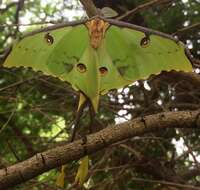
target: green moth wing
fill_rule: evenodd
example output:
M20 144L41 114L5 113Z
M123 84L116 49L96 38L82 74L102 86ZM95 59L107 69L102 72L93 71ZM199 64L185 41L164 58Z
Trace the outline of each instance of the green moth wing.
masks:
M29 67L36 71L42 71L44 74L53 76L68 82L77 90L77 89L81 91L86 95L93 101L98 102L99 82L98 73L98 68L96 60L97 54L91 47L89 43L89 38L87 28L82 24L73 27L71 26L61 28L46 32L42 32L38 33L25 37L17 43L14 46L11 52L7 58L4 64L5 67ZM92 81L92 85L88 85L88 81Z
M45 74L53 76L70 83L73 88L80 91L90 99L96 112L98 105L99 95L107 93L110 89L116 89L122 87L140 79L146 79L152 74L158 74L162 71L168 71L172 70L181 71L192 71L191 63L185 54L185 48L182 43L168 35L145 28L110 19L106 19L97 17L77 24L69 27L69 25L58 28L42 30L25 37L14 46L10 54L6 60L4 66L9 67L30 67L37 71L41 71Z
M107 76L101 77L101 85L100 89L103 94L112 89L116 89L132 83L137 80L149 78L148 77L153 74L158 74L162 71L169 71L173 70L178 71L185 71L187 72L192 71L192 66L189 60L185 54L185 47L181 42L177 41L161 36L154 34L148 35L143 32L135 30L125 27L120 27L111 25L107 31L101 47L98 50L101 67L107 67Z

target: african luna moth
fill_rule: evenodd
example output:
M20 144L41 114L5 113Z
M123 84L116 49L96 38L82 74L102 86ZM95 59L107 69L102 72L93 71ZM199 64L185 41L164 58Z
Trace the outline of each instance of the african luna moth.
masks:
M53 26L33 32L26 36L14 46L10 54L7 58L4 64L5 67L30 67L36 71L41 71L45 74L57 77L62 80L70 83L74 89L78 90L90 99L95 111L97 111L99 99L99 95L107 93L110 89L117 89L134 82L139 79L146 79L152 74L158 74L162 71L168 71L172 70L181 71L192 71L192 66L185 54L185 47L181 42L169 35L142 27L110 19L95 17L81 22L75 22Z
M137 80L147 78L152 74L158 74L162 71L169 71L173 70L180 71L192 71L192 66L188 58L185 53L185 46L178 40L169 35L142 27L118 21L97 16L85 21L78 22L74 22L52 26L25 35L19 42L14 45L4 64L5 67L30 67L36 71L41 71L45 74L53 76L70 83L74 89L80 91L82 96L80 99L79 108L85 100L84 97L89 99L95 111L98 109L99 96L106 93L112 89L117 89L132 83ZM87 173L83 173L78 176L80 183L83 183ZM83 159L84 165L80 166L87 168L88 163L86 163L88 159Z

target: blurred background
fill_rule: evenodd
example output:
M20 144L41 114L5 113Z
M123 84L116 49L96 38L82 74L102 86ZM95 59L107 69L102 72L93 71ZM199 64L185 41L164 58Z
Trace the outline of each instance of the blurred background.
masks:
M24 32L56 23L82 19L87 16L80 2L76 0L21 0L17 1L11 0L0 0L0 7L0 169L26 159L38 152L66 143L71 133L71 126L76 112L78 100L78 93L73 90L70 85L55 78L36 73L29 69L7 69L2 66L9 47L14 40L21 36ZM194 69L193 73L169 72L163 72L157 76L151 76L148 80L136 82L122 89L112 91L108 94L101 97L99 113L95 119L94 131L98 131L114 123L121 123L137 117L167 111L192 110L199 109L200 104L200 0L93 0L97 8L110 7L117 12L120 16L130 10L137 10L122 20L171 34L177 37L187 45L193 56L193 63ZM200 131L189 129L166 129L133 138L115 144L104 150L98 152L91 156L90 178L82 189L115 190L166 190L191 189L183 184L200 187ZM54 190L59 189L55 183L60 167L43 174L25 183L10 189L19 190L31 189L36 190ZM77 160L66 165L66 183L65 190L74 189L72 185L78 165ZM88 133L89 118L85 109L78 132L79 136ZM171 183L184 185L182 187L174 187ZM147 2L152 2L151 6L146 6Z

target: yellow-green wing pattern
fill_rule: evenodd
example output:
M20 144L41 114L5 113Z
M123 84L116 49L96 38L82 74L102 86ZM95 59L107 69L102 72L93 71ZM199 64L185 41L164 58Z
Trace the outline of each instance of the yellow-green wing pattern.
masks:
M143 32L124 27L120 28L120 27L111 25L107 31L101 47L99 48L98 53L100 61L100 65L107 68L107 74L101 77L101 88L102 93L104 93L111 89L119 88L138 80L148 78L152 74L158 74L162 71L169 71L173 70L178 71L192 71L192 66L189 60L185 54L185 47L181 42L177 42L173 40L154 34L148 35Z
M36 71L42 71L44 74L53 76L68 82L77 90L77 89L81 91L91 99L91 101L95 101L98 102L99 82L98 70L97 61L97 54L90 45L88 31L84 24L83 24L71 27L70 26L46 32L42 32L34 34L30 36L25 37L17 43L14 46L11 52L7 58L4 64L5 67L29 67Z
M181 71L192 71L191 63L185 54L185 48L182 43L166 35L161 35L157 32L144 28L140 30L139 26L127 27L131 24L121 24L124 26L117 25L116 21L108 20L105 26L109 26L103 35L98 27L98 25L102 19L94 18L91 26L93 30L88 30L88 25L83 23L75 26L64 26L60 28L43 31L29 36L25 37L14 46L10 54L6 60L4 66L9 67L30 67L37 71L41 71L45 74L53 76L70 83L75 89L80 91L90 99L96 111L98 106L99 95L107 93L110 89L116 89L122 87L140 79L146 79L152 74L158 74L162 71L168 71L172 70ZM91 34L93 39L92 44L90 40ZM101 39L98 35L103 36Z

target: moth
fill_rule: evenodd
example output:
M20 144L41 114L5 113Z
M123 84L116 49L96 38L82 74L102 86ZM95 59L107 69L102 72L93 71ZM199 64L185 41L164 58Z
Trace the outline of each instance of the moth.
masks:
M96 113L98 109L100 95L106 94L110 89L117 89L130 84L139 79L146 79L152 74L156 75L163 71L171 71L171 70L188 72L192 71L192 66L189 58L186 53L187 51L183 43L171 36L157 31L123 22L97 16L87 20L52 26L32 32L26 35L14 45L4 64L5 67L29 67L36 71L42 71L44 74L56 77L71 84L74 89L80 92L80 99L77 114L88 99ZM87 176L88 170L88 155L81 159L81 163L75 181L76 183L83 184ZM60 186L64 186L64 166L57 182Z
M65 24L60 24L35 31L26 35L18 42L14 45L12 50L4 64L5 67L30 67L35 71L42 71L44 74L53 76L70 83L74 89L79 91L92 102L95 112L98 108L99 96L106 93L110 90L120 88L132 83L137 80L142 79L146 79L153 74L158 74L162 71L192 71L192 66L185 52L185 47L183 43L169 35L143 27L123 22L97 16L87 20L77 22L73 22Z

